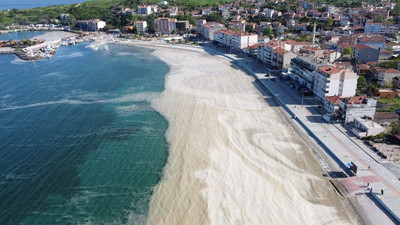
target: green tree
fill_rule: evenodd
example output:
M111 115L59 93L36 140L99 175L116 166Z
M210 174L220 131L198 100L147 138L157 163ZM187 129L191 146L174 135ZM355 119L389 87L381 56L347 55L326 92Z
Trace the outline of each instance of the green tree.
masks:
M360 76L358 79L357 84L357 88L362 89L366 88L368 85L367 86L367 81L365 77L364 76Z
M130 19L132 22L133 23L134 23L139 20L138 16L136 15L132 15Z
M279 36L279 32L277 28L274 28L273 31L274 36L277 37Z
M397 123L392 123L390 127L391 127L391 132L389 132L393 135L400 134L400 122L395 122Z
M348 55L353 56L353 49L349 46L348 46L343 49L343 53L344 55Z
M209 18L210 18L211 21L214 21L220 23L222 22L222 15L218 13L212 12L214 13L211 13Z
M272 35L273 33L271 28L270 27L266 27L265 29L264 27L263 33L265 36L272 37Z

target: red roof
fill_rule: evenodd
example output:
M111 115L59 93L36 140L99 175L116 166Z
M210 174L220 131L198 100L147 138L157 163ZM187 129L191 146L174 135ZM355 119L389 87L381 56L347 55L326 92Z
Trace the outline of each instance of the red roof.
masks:
M341 97L339 96L329 96L325 98L333 104L336 105L338 105L340 102Z
M364 49L371 48L371 47L365 44L360 44L362 45L358 45L354 47L356 50L360 50Z
M327 75L329 75L340 72L341 70L338 68L334 66L328 65L329 66L324 66L319 68L319 71Z

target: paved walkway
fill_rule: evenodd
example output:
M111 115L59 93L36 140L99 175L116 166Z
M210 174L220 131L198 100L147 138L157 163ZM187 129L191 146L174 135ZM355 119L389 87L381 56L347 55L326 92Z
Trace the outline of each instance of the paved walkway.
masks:
M400 183L399 179L393 175L390 171L380 164L381 159L377 156L362 142L352 137L341 125L333 124L329 124L324 121L318 109L309 104L309 101L302 101L302 96L285 82L273 76L266 78L264 76L267 71L261 64L256 63L254 59L250 59L226 53L222 55L229 58L246 70L267 89L286 110L307 132L325 151L338 167L335 168L341 168L348 178L342 178L342 184L352 194L365 192L367 188L372 188L372 195L377 202L383 203L383 210L388 211L394 224L400 223ZM359 167L356 176L349 171L346 165L352 161ZM208 51L215 51L212 48ZM369 211L367 206L365 210ZM301 105L302 102L306 104ZM383 195L381 194L383 189Z

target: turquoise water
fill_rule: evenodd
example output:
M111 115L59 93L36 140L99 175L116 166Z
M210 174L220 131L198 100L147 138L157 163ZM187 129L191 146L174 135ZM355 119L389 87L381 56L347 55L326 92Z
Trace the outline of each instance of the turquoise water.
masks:
M110 51L93 51L83 45L68 47L62 47L53 58L36 62L24 62L11 55L0 55L0 224L109 224L142 223L146 218L149 202L154 186L159 182L162 170L166 162L168 147L164 136L168 125L166 120L151 108L150 101L164 89L164 76L169 70L167 65L150 54L149 50L138 48L129 48L117 45L110 45Z
M15 8L18 9L22 9L38 7L67 4L80 3L88 0L0 0L0 10L11 9Z

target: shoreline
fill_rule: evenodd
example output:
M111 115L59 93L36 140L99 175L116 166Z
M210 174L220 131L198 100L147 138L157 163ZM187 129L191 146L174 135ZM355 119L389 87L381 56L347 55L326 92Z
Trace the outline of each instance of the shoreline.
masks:
M292 127L277 114L276 109L266 104L251 84L251 79L234 65L224 58L211 56L202 49L184 46L171 46L137 41L125 44L155 49L153 54L171 66L171 70L166 79L165 90L160 98L154 102L154 107L171 123L166 135L170 146L170 155L160 183L155 189L150 206L149 220L148 224L173 224L180 223L203 224L226 224L237 223L242 224L267 222L272 223L296 223L319 224L326 220L344 223L352 223L328 181L322 177L323 171L321 166L306 144L302 140L290 141L296 138ZM207 90L207 86L200 78L190 74L188 69L193 70L199 69L210 85L215 81L211 76L216 76L221 86L226 81L223 76L234 76L240 86L247 86L237 94L235 84L221 88L212 84L214 89ZM271 152L263 150L271 145L257 136L263 136L267 133L274 150L284 150L286 154L279 154L283 159L277 159ZM292 207L296 202L303 206L288 218L282 218L280 211ZM279 141L273 140L275 134L266 128L278 120L280 129L271 128L280 134ZM216 64L216 71L208 71L212 68L198 66L204 60L209 63L211 61ZM177 60L190 64L186 50L191 52L189 57L196 57L196 63L189 65L178 65ZM282 169L286 171L292 185L285 188L287 181L278 175ZM277 190L277 186L285 192L277 197L270 193L265 193L261 190ZM193 79L200 83L205 90L197 89L191 82L184 83ZM246 121L252 125L241 124L240 119L245 118L247 114L255 114ZM292 157L293 150L300 155L308 155L308 159ZM235 163L224 166L224 158L232 159ZM272 175L264 161L274 164ZM273 119L262 119L268 111L268 115L275 114ZM212 127L210 134L204 133L203 127ZM186 106L170 109L172 105L177 105L184 102ZM317 199L313 199L313 195L308 188L317 192ZM255 213L249 207L253 203L261 208L254 208ZM262 215L272 213L274 218L266 218ZM254 151L249 157L244 149ZM243 198L244 193L258 193ZM247 136L247 130L253 130L254 134ZM214 143L213 139L220 139L225 141ZM243 108L241 104L248 105L248 109ZM231 103L231 97L238 98ZM298 185L303 186L299 193ZM311 202L318 202L318 204L306 204ZM182 139L191 139L191 143ZM291 173L300 173L293 177ZM304 178L307 182L300 178L308 173ZM227 182L219 186L218 182ZM179 190L175 194L170 190ZM230 203L229 196L234 197ZM208 114L206 118L200 114ZM248 181L244 184L240 179ZM271 208L265 206L272 203ZM279 168L282 164L286 169ZM292 192L296 197L289 196ZM236 188L242 191L238 194ZM285 148L289 144L291 149ZM198 148L203 145L208 147ZM218 130L217 134L212 130ZM236 137L232 143L232 137ZM323 199L329 197L329 201ZM191 129L186 128L189 124ZM237 175L242 173L242 177Z

